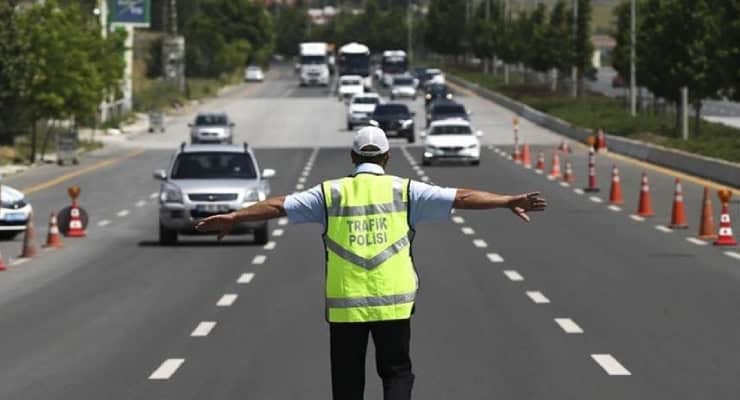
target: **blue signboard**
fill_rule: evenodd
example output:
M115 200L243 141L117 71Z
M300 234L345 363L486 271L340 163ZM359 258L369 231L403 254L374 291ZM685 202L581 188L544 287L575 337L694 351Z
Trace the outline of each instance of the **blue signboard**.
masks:
M130 25L140 27L150 27L151 7L151 0L108 0L109 4L109 13L110 23L116 25Z

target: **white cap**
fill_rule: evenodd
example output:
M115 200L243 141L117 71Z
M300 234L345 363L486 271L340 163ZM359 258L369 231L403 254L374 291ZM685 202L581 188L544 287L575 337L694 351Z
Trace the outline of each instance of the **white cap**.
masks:
M371 157L383 154L389 151L389 144L385 132L380 128L372 126L367 126L356 132L354 136L352 149L354 153L362 156Z

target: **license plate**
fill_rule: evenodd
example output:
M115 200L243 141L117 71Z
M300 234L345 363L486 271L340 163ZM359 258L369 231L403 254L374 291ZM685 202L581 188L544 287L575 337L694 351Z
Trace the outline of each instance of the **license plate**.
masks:
M22 221L26 219L26 217L24 213L6 213L4 217L5 220L11 222Z
M196 207L198 211L212 213L222 213L230 211L227 205L211 204L201 204Z

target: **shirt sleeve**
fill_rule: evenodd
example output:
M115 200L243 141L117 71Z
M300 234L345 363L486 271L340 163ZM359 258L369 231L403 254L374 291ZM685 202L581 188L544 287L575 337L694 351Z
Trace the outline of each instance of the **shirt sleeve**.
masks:
M314 223L324 224L326 220L324 198L321 185L317 185L307 190L286 196L283 207L284 206L289 222L293 224Z
M457 193L457 189L441 187L411 180L409 190L409 198L410 202L409 211L409 219L412 227L421 222L441 221L449 219L453 204Z

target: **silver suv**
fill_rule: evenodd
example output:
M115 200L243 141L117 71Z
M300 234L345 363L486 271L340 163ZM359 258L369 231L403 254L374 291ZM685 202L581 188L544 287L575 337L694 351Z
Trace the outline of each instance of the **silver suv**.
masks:
M206 113L204 112L197 115L193 123L187 124L191 129L191 143L224 143L233 144L233 128L235 124L229 120L229 117L224 113Z
M179 234L195 234L194 225L197 220L216 214L226 213L240 209L267 198L270 193L269 178L275 176L275 171L270 169L260 171L253 153L246 143L242 146L232 145L188 145L183 143L178 151L173 155L168 170L158 170L154 172L155 179L162 181L160 192L159 225L159 240L161 245L172 245L177 243ZM269 238L267 221L254 223L242 223L235 227L232 233L237 234L253 233L256 244L266 244Z

